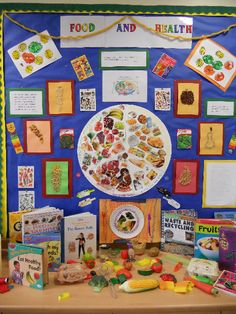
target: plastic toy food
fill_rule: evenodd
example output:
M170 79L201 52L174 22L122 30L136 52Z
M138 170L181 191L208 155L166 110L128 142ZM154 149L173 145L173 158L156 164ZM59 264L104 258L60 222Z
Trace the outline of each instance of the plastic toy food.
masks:
M169 273L165 273L161 275L160 278L164 281L173 281L175 284L177 281L174 275L173 275Z
M158 280L154 279L144 279L138 280L132 279L125 282L121 285L120 284L119 289L124 291L130 293L140 292L157 288L159 285L159 284Z
M59 283L63 284L68 283L81 283L87 278L87 274L84 267L81 263L75 263L73 264L65 264L61 265L56 273L56 279Z
M101 291L104 287L108 286L108 282L104 276L102 275L98 276L100 275L96 275L87 283L91 286L92 286L94 291L97 292L101 292Z

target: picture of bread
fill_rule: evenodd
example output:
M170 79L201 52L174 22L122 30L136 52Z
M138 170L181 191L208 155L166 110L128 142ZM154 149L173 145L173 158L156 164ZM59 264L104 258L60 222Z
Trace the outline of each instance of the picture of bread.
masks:
M136 166L143 169L145 165L145 164L144 160L134 159L135 158L130 158L129 161Z
M164 146L164 144L161 138L159 137L150 137L147 139L147 143L151 146L157 148L163 148Z

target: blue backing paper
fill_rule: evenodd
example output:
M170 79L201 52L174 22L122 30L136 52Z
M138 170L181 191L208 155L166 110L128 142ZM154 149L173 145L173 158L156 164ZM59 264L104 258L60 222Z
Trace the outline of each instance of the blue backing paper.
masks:
M4 58L5 88L46 88L46 80L75 80L75 116L42 116L43 119L53 119L53 140L54 150L53 154L33 155L22 154L16 155L12 146L9 134L7 134L7 173L8 211L18 210L17 165L35 166L35 208L49 205L64 209L65 216L84 211L89 211L97 215L99 208L98 199L103 198L131 201L152 198L161 198L162 196L156 189L161 186L172 192L173 174L173 159L200 159L199 193L195 195L172 195L181 204L181 208L193 208L197 210L199 217L214 217L214 209L202 208L203 160L208 159L235 159L236 152L231 155L228 152L228 145L236 123L236 119L204 118L204 100L208 98L218 98L235 99L236 79L232 82L228 90L224 92L192 70L184 66L184 62L192 49L174 49L154 48L148 49L150 54L150 65L148 71L148 103L131 103L154 112L165 124L170 134L172 143L172 159L165 174L157 185L147 192L136 197L128 198L113 197L96 189L91 197L96 197L96 201L84 208L77 207L79 201L76 195L78 191L94 188L84 176L80 168L77 156L77 144L82 129L94 114L94 112L79 112L79 89L96 88L97 112L103 109L119 103L102 103L102 72L99 68L99 48L60 48L60 40L53 40L62 55L61 59L23 79L8 55L7 50L22 41L34 35L4 18ZM71 158L73 162L73 195L72 199L54 198L42 198L42 158ZM202 116L196 119L184 118L175 118L173 108L174 80L182 80L202 80ZM224 156L197 156L197 132L198 122L211 122L224 122L225 127L224 150ZM13 18L25 25L40 32L47 29L49 34L60 35L60 13L27 13L23 14L10 14ZM229 25L236 22L236 18L230 17L193 16L193 36L198 36L224 29ZM79 83L70 61L84 54L86 55L95 75ZM151 72L160 57L164 52L176 60L177 64L164 81ZM154 88L171 87L171 111L154 111ZM178 128L192 128L192 150L177 150L176 133ZM59 128L75 128L75 149L61 149L59 140ZM229 32L211 39L223 46L235 55L236 51L235 39L236 35L236 28L232 28ZM23 144L23 118L6 116L6 122L14 122L20 139ZM162 210L174 209L163 199ZM76 177L77 172L81 172L81 178ZM193 40L193 47L197 43Z

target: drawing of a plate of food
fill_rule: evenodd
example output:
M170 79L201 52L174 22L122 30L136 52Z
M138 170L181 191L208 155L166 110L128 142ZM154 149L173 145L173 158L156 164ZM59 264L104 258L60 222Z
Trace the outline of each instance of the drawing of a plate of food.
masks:
M144 224L144 216L142 212L138 207L131 205L125 205L117 208L113 211L110 217L110 227L113 233L118 236L118 237L127 239L132 238L136 236L142 231Z
M93 185L104 193L114 196L125 197L133 197L144 193L154 187L163 176L169 164L171 157L171 141L168 130L163 122L153 113L145 108L134 105L129 105L121 104L106 108L93 116L84 127L78 141L77 151L79 164L84 175L89 181Z

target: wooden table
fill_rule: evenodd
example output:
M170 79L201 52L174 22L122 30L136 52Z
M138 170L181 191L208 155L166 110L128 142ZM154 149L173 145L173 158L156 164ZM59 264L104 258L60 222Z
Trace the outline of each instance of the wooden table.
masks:
M104 288L101 293L95 293L87 283L71 285L55 285L54 280L54 273L50 273L50 283L46 286L44 291L41 291L17 285L9 292L4 294L0 294L0 314L15 314L20 313L24 314L53 313L62 314L60 313L70 314L75 313L88 314L125 313L145 314L154 313L158 314L169 313L176 314L181 313L200 314L236 314L236 298L223 294L216 296L209 295L195 288L189 294L178 294L172 291L163 291L158 288L154 290L140 293L130 294L117 290L117 298L115 299L110 296L109 288ZM70 298L63 301L58 301L58 295L64 292L70 292ZM6 257L3 260L3 275L8 276L8 271ZM164 262L164 271L170 272L173 268L173 264ZM186 269L182 269L176 275L177 279L182 279ZM136 270L131 271L135 277L138 277ZM165 254L161 252L159 258L165 258ZM159 274L154 274L153 277L159 278Z

